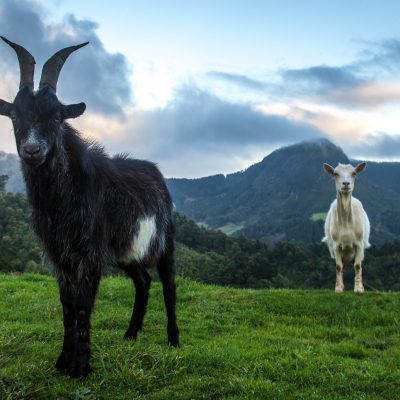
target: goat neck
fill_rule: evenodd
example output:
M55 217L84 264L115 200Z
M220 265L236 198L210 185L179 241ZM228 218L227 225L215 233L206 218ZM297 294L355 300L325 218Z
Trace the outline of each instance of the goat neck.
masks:
M352 222L352 212L351 201L352 197L351 193L343 193L339 191L337 191L337 206L339 222L341 226L346 226Z

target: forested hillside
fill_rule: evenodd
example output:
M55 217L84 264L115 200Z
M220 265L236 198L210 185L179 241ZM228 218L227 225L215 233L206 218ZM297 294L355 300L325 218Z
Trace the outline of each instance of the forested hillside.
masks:
M214 228L218 228L228 232L267 242L290 241L301 241L307 243L315 243L321 240L325 215L336 195L333 180L323 171L322 164L326 162L334 165L351 162L342 150L327 140L319 140L314 142L302 143L276 150L260 162L243 171L225 176L219 175L197 179L169 179L168 183L178 212L182 212L190 218ZM366 171L359 175L356 184L354 195L362 201L371 221L371 242L378 245L400 236L400 194L399 185L400 163L371 163L371 169L368 164Z
M13 154L8 154L0 150L0 175L7 175L8 179L6 183L6 187L7 191L15 193L21 192L25 192L25 187L20 170L20 162L18 156Z
M29 224L29 209L25 194L20 193L14 194L5 192L5 187L7 180L7 176L0 174L0 271L7 272L43 272L50 269L41 263L41 249L38 242L31 231Z
M335 280L334 262L329 257L327 247L323 244L306 245L300 242L296 243L279 242L272 245L242 237L230 237L221 232L200 227L183 215L175 214L177 250L177 268L178 274L201 282L240 287L265 288L333 288ZM25 195L6 193L4 189L6 180L3 176L0 182L0 272L32 272L51 273L52 267L42 260L42 250L29 227L29 210ZM364 272L364 281L367 289L391 290L400 290L400 239L385 244L382 248L374 247L368 251ZM345 282L348 289L352 289L354 272L349 269L345 275ZM118 270L110 268L106 273L118 273Z

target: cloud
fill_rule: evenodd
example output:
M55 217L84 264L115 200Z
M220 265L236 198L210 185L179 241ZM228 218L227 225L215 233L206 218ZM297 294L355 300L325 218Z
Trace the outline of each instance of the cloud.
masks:
M59 80L58 93L61 100L66 103L85 101L91 111L108 115L123 115L124 106L131 104L133 96L129 80L130 68L128 61L121 53L112 54L106 51L96 32L98 26L95 22L88 20L78 20L71 14L65 17L62 22L50 23L47 18L46 9L36 2L25 0L16 1L12 0L3 0L0 5L0 23L2 34L11 40L24 46L32 53L36 60L36 83L38 84L43 63L53 54L61 48L86 41L90 41L90 45L71 55L64 67ZM2 76L9 75L13 71L13 88L7 88L6 93L2 92L3 96L12 94L10 101L15 95L18 87L19 71L16 57L12 49L7 48L6 44L0 43L0 72Z
M263 91L267 89L269 85L265 82L263 82L258 80L252 79L244 75L239 74L235 74L221 71L210 71L206 73L206 76L220 80L249 89L259 91Z
M349 107L356 109L369 111L377 107L381 108L400 102L400 86L399 82L400 62L400 39L390 39L375 43L364 43L365 47L353 61L347 64L339 66L319 65L295 69L286 69L276 70L271 82L254 79L250 76L229 73L222 71L210 71L206 75L222 82L227 82L244 90L258 91L260 95L266 95L261 101L265 103L266 98L272 103L281 102L292 103L299 100L304 100L317 104L333 105L344 109Z
M225 101L205 91L193 86L182 86L175 94L173 101L164 109L159 111L158 118L151 115L151 120L155 122L157 131L160 123L182 139L190 142L201 143L223 144L227 146L239 146L250 144L277 143L288 140L295 140L299 137L315 137L321 133L305 124L299 124L279 116L271 116L260 113L247 104L236 104ZM175 130L178 123L181 129Z
M374 43L368 43L356 59L349 64L337 67L325 66L317 66L301 69L290 69L281 71L281 86L285 87L287 95L294 94L306 97L317 103L321 102L345 108L350 107L362 110L370 110L376 107L383 107L400 102L400 86L399 82L400 62L400 39L388 39Z
M377 42L367 43L366 46L360 54L359 59L354 62L354 66L363 71L367 72L377 80L389 77L393 77L393 75L398 75L400 68L400 39L396 38L391 38Z
M289 85L291 89L305 91L310 94L313 93L325 93L331 90L336 90L339 88L350 88L357 87L363 84L366 81L356 76L353 66L333 67L322 65L301 69L289 69L281 71L281 77L285 85Z
M279 115L290 118L295 121L305 123L314 126L327 135L333 140L339 140L342 142L355 141L361 139L375 127L376 123L373 118L373 114L369 114L365 112L359 112L352 110L344 110L340 108L322 104L317 104L302 102L296 104L290 105L279 103L258 106L259 110L265 113Z
M283 116L267 115L248 105L230 103L194 86L185 85L177 90L173 99L165 108L153 110L134 110L127 118L127 124L115 126L113 135L105 136L105 132L110 130L110 126L105 123L99 123L98 128L103 141L109 150L116 152L129 150L132 155L139 158L148 158L160 164L163 170L168 176L191 177L220 172L234 172L262 158L276 147L324 136L323 132L313 126L300 122L293 121Z
M351 154L353 158L360 159L369 159L392 160L398 160L400 157L400 136L398 136L382 132L372 133L366 136L361 140L344 148Z
M331 103L339 104L345 106L356 107L362 109L374 109L378 107L383 107L400 101L400 84L392 83L368 83L356 87L343 90L337 89L325 94L323 97Z

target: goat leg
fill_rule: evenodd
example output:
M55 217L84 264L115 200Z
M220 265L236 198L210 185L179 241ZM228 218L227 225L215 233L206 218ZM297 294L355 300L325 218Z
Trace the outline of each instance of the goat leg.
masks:
M355 258L354 267L355 272L354 291L355 292L359 293L363 293L364 291L364 287L362 281L362 269L361 264L364 254L364 249L362 248L358 248L357 251Z
M167 326L168 344L174 347L179 347L179 330L176 319L176 294L175 271L174 258L173 254L174 248L173 236L171 234L167 240L167 250L160 259L157 267L159 275L163 288L164 301L167 313L168 322Z
M61 372L72 377L83 379L90 373L90 319L98 286L100 279L100 272L96 273L93 269L87 272L91 274L90 279L87 277L81 277L77 284L72 284L70 280L65 280L59 279L61 301L63 305L64 321L64 344L60 355L56 363L56 368Z
M57 360L56 365L56 369L62 373L67 374L71 370L72 364L72 355L74 351L75 346L76 328L76 323L75 308L70 304L62 300L63 314L64 334L64 338L62 350L60 355Z

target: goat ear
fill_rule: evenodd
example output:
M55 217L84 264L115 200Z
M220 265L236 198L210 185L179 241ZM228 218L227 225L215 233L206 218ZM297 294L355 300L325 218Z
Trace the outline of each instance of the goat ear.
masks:
M86 108L86 107L85 103L81 102L83 103L74 104L63 106L62 113L62 115L63 119L74 118L76 118L83 114Z
M0 99L0 115L2 115L10 117L12 109L12 104Z
M334 175L334 168L330 165L326 163L323 164L323 165L325 172L330 173L328 174Z
M359 164L355 167L355 172L357 173L361 172L365 169L367 164L366 162L363 162Z

